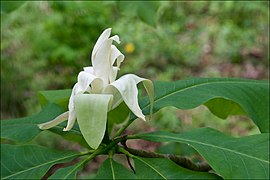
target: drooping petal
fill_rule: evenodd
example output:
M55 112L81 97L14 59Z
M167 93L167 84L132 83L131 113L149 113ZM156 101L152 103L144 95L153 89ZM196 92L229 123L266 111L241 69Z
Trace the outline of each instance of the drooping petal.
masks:
M107 113L111 106L112 99L112 95L98 94L80 94L82 95L77 95L75 98L75 110L77 119L79 126L79 127L84 138L91 148L92 147L93 149L97 149L101 142L104 136L106 128L107 118Z
M108 29L105 29L98 39L93 49L91 58L94 59L94 57L97 51L100 47L103 42L108 39L111 33L111 28L106 28Z
M68 116L69 112L67 112L69 111L65 112L61 114L51 121L45 123L39 124L38 125L39 128L43 130L52 128L53 127L63 122L64 120L65 122L68 118Z
M111 83L105 90L106 93L110 93L112 90L111 86L112 87L116 88L118 90L122 97L124 101L133 113L138 117L144 120L145 120L145 116L143 115L142 111L139 106L138 101L138 90L136 85L142 81L150 98L151 106L150 112L152 112L153 96L153 85L151 81L147 79L141 78L133 74L128 74L123 76L117 80Z

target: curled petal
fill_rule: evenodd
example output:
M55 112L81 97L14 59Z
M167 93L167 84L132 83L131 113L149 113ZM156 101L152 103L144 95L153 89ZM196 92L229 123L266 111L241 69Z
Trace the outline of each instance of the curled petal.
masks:
M91 74L84 71L81 71L78 76L78 80L76 92L75 94L81 94L85 92L86 92L89 87L90 84L92 84L92 91L97 91L95 92L101 91L103 87L102 86L102 80Z
M117 89L121 95L124 101L131 111L138 117L144 120L145 120L145 116L143 115L142 111L139 106L138 101L138 90L136 85L141 82L143 82L144 86L145 87L150 99L151 106L150 113L152 112L153 102L153 95L154 91L153 89L153 85L151 81L147 79L141 78L133 74L128 74L123 76L117 80L111 83L105 90L106 93L113 93L113 87Z
M43 130L52 128L53 127L59 124L68 119L68 116L69 112L67 112L69 111L65 112L58 116L54 119L51 121L44 123L38 125L39 128Z
M120 44L120 39L118 35L115 35L110 38L111 39L115 41L119 44Z
M125 56L119 51L115 45L112 45L111 48L111 65L113 65L117 59L117 67L119 68L121 64L124 60Z

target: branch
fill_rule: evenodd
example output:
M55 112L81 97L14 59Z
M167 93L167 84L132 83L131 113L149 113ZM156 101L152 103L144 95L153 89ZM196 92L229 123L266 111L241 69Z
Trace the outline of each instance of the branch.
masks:
M126 146L125 149L126 150L133 155L149 158L166 158L171 160L180 166L194 171L201 171L206 172L212 170L212 168L205 162L199 163L195 163L187 157L183 156L179 156L171 154L166 155L164 154L160 154L153 152L140 150L128 148Z

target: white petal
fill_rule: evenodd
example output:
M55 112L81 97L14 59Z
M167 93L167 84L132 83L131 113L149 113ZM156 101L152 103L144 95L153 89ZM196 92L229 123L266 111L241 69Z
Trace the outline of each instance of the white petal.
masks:
M111 65L115 65L114 64L117 59L117 67L119 68L121 64L124 60L125 56L118 50L116 46L112 45L111 48Z
M92 60L95 55L97 51L100 47L103 42L108 39L111 33L111 28L107 28L109 29L105 29L98 39L93 49L92 54Z
M113 90L112 89L111 87L115 87L118 90L122 97L124 101L133 113L138 117L144 120L145 120L145 116L143 115L142 111L139 106L138 101L138 90L136 85L141 82L143 81L144 82L144 86L147 90L148 95L149 94L151 104L151 108L152 110L153 94L153 86L151 86L151 81L147 79L141 78L133 74L128 74L123 76L117 80L113 82L106 88L105 92L110 93L108 92ZM150 110L151 112L153 111L151 110Z
M93 67L91 66L87 66L89 67L85 67L83 68L85 72L89 73L93 75L94 75Z
M66 128L63 129L63 131L67 131L71 130L74 125L76 120L75 109L74 107L73 109L69 110L68 121ZM74 102L73 103L74 105Z
M115 41L119 44L120 44L120 39L118 35L115 35L110 38L111 39Z
M106 39L108 40L103 41L96 53L93 57L92 60L92 64L95 76L96 76L102 79L105 86L109 84L109 76L111 72L111 65L112 67L110 60L111 50L112 40L110 39Z
M76 90L76 94L80 94L84 93L88 89L90 84L96 84L95 85L97 86L95 86L93 85L92 90L94 89L94 91L101 90L103 88L102 85L102 80L91 74L84 71L81 71L78 76L78 83L77 87L78 86ZM100 85L101 86L98 86L96 85Z
M109 77L109 81L111 84L114 80L115 82L116 76L117 78L117 73L119 69L118 67L112 67L111 72Z
M78 81L74 86L72 90L71 96L70 96L68 108L69 110L68 122L66 128L65 127L64 131L69 131L74 125L76 119L75 112L74 101L74 97L79 94L82 94L90 89L90 84L92 85L91 92L101 92L102 88L102 80L94 76L89 73L82 71L81 71L78 76Z
M38 125L39 128L43 130L45 129L49 129L59 124L68 119L68 116L69 112L67 112L69 111L65 112L58 116L54 119L51 121L44 123Z

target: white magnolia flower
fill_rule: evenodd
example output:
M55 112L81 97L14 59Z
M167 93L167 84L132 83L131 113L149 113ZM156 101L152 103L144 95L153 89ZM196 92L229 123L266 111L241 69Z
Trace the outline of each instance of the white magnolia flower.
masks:
M68 131L73 127L77 118L80 129L85 139L91 147L96 149L101 142L106 129L107 112L115 108L123 101L124 101L131 111L139 118L145 120L145 118L138 103L138 90L136 85L141 82L142 82L150 98L151 107L153 103L153 85L151 81L147 79L139 77L133 74L128 74L123 76L116 80L117 73L121 64L124 60L124 56L112 43L113 41L120 43L119 37L117 35L110 37L111 32L111 28L107 28L98 39L93 49L91 58L92 66L84 67L84 71L81 71L78 76L78 81L73 87L68 106L69 111L66 112L60 115L53 120L39 125L40 129L48 129L68 119L67 127L63 131ZM98 129L98 135L91 133L93 132L97 132ZM92 136L99 136L98 138Z

